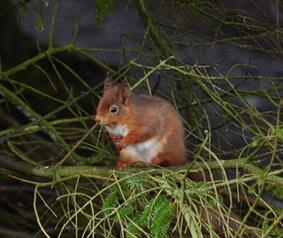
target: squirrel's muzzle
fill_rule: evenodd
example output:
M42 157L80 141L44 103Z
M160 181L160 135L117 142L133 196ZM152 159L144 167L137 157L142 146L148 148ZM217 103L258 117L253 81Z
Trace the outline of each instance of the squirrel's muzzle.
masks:
M103 119L99 116L97 114L94 118L95 121L100 124L102 120Z

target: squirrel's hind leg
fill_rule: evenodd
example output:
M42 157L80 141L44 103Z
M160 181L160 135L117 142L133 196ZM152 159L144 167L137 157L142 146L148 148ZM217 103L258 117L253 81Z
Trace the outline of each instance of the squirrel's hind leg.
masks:
M117 162L116 164L116 168L119 170L121 170L129 166L130 164L130 166L139 167L143 167L144 165L144 163L133 158L123 154L124 153L120 153L120 158Z
M166 160L166 156L167 158L166 154L162 153L161 153L157 155L150 161L151 166L152 165L167 166L168 166L168 164Z
M154 165L165 166L177 166L184 165L186 162L185 158L180 154L179 153L169 152L170 151L165 152L163 151L155 156L150 162L150 164Z

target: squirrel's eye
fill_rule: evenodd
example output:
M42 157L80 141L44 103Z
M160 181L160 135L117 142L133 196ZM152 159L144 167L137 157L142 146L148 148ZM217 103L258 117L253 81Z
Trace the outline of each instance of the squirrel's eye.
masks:
M115 105L114 105L110 107L110 112L113 113L117 113L118 111L118 107Z

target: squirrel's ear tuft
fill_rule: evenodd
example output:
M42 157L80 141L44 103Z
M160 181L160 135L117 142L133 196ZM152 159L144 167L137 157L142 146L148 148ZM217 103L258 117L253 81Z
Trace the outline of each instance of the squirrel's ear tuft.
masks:
M122 104L126 105L128 104L128 100L131 94L131 92L128 84L126 80L123 80L120 84L121 92L122 100Z
M104 82L104 91L106 91L110 88L112 87L112 83L110 78L111 77L107 76Z

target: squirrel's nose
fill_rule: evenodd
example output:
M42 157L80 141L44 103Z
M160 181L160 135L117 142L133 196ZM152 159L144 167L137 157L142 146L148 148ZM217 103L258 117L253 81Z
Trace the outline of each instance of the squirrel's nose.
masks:
M102 119L100 116L96 115L94 119L97 123L99 123L103 120Z

